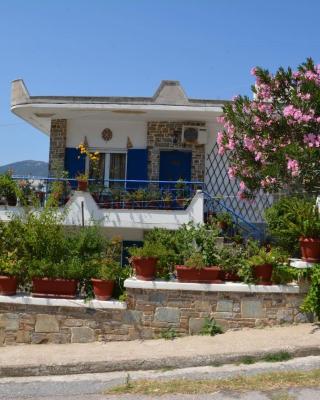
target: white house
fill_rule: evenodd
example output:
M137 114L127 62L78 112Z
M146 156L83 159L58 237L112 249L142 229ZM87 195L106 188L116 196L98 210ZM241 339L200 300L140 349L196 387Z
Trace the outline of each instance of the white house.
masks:
M82 222L82 215L89 216L94 214L106 228L121 234L127 240L137 240L143 238L143 230L156 226L164 226L175 228L190 220L201 223L203 216L203 195L196 193L196 189L201 189L206 181L206 163L214 145L217 132L219 128L216 117L221 114L224 101L197 99L189 99L178 81L163 81L152 97L90 97L60 96L30 96L23 80L14 80L12 84L11 111L50 137L49 168L51 177L57 176L59 170L67 170L70 178L75 178L78 173L90 173L89 161L76 148L81 143L85 143L90 152L98 151L100 155L99 176L105 187L111 189L117 187L132 191L142 187L148 192L151 186L163 189L176 187L166 182L182 179L189 182L186 186L195 197L186 209L174 207L170 210L163 209L159 206L152 209L126 209L124 204L120 209L112 209L112 204L97 200L98 206L92 203L88 206L88 194L81 200L86 212L75 216L77 206L70 203L79 202L79 192L68 203L73 212L66 223L76 224Z

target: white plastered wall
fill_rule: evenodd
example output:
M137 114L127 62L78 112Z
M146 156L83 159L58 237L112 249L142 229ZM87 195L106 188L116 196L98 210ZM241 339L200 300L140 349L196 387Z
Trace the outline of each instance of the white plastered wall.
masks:
M97 120L82 118L68 119L67 147L76 147L83 141L85 136L87 138L90 148L96 148L102 150L126 150L128 137L129 137L134 149L135 148L146 148L147 142L147 124L143 121L123 121L101 120ZM102 138L101 133L106 128L110 128L113 134L111 140L106 141Z

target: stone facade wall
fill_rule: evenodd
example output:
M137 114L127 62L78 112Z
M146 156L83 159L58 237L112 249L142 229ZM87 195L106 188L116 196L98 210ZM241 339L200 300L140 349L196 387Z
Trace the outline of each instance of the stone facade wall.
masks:
M182 134L182 129L183 125L204 127L206 122L188 121L174 122L156 121L148 122L147 135L148 161L148 176L150 180L159 180L160 160L160 150L192 150L192 164L191 179L194 181L204 181L205 169L205 145L187 144L181 142Z
M307 317L299 311L299 307L303 300L305 294L263 293L208 292L188 291L127 289L128 297L128 308L134 310L138 315L144 330L144 335L152 337L159 335L161 331L172 327L178 333L183 335L199 333L204 324L206 317L214 317L218 324L225 329L236 329L246 327L270 326L285 323L307 322Z
M127 309L95 309L84 306L76 308L63 306L49 306L25 304L0 303L0 345L9 345L21 343L80 343L96 341L129 340L158 338L164 332L171 328L179 335L197 334L203 326L206 317L214 317L218 324L226 329L236 329L244 327L254 327L278 325L284 323L307 322L307 317L298 310L305 294L286 294L282 293L258 294L227 292L206 292L163 290L149 290L128 288Z
M67 119L56 119L51 121L50 137L49 160L49 172L50 176L54 177L58 176L58 174L64 170L65 154L66 145L67 129Z

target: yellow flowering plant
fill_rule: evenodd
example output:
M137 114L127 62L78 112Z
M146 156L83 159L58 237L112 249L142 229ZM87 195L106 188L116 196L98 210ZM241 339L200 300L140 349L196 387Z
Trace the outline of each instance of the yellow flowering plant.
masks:
M88 157L90 161L90 166L92 169L94 177L95 176L97 175L97 171L99 170L99 165L100 155L98 151L94 152L90 152L87 147L84 143L80 143L77 148L79 150L80 154L80 155L84 155ZM88 181L88 174L80 174L76 177L78 181Z

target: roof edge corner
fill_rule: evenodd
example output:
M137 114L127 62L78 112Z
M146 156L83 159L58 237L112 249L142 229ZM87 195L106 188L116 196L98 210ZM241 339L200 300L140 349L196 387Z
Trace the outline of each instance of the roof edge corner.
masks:
M12 81L11 86L11 107L13 107L19 104L24 104L29 102L30 100L30 96L27 88L23 80L24 79L17 79Z

